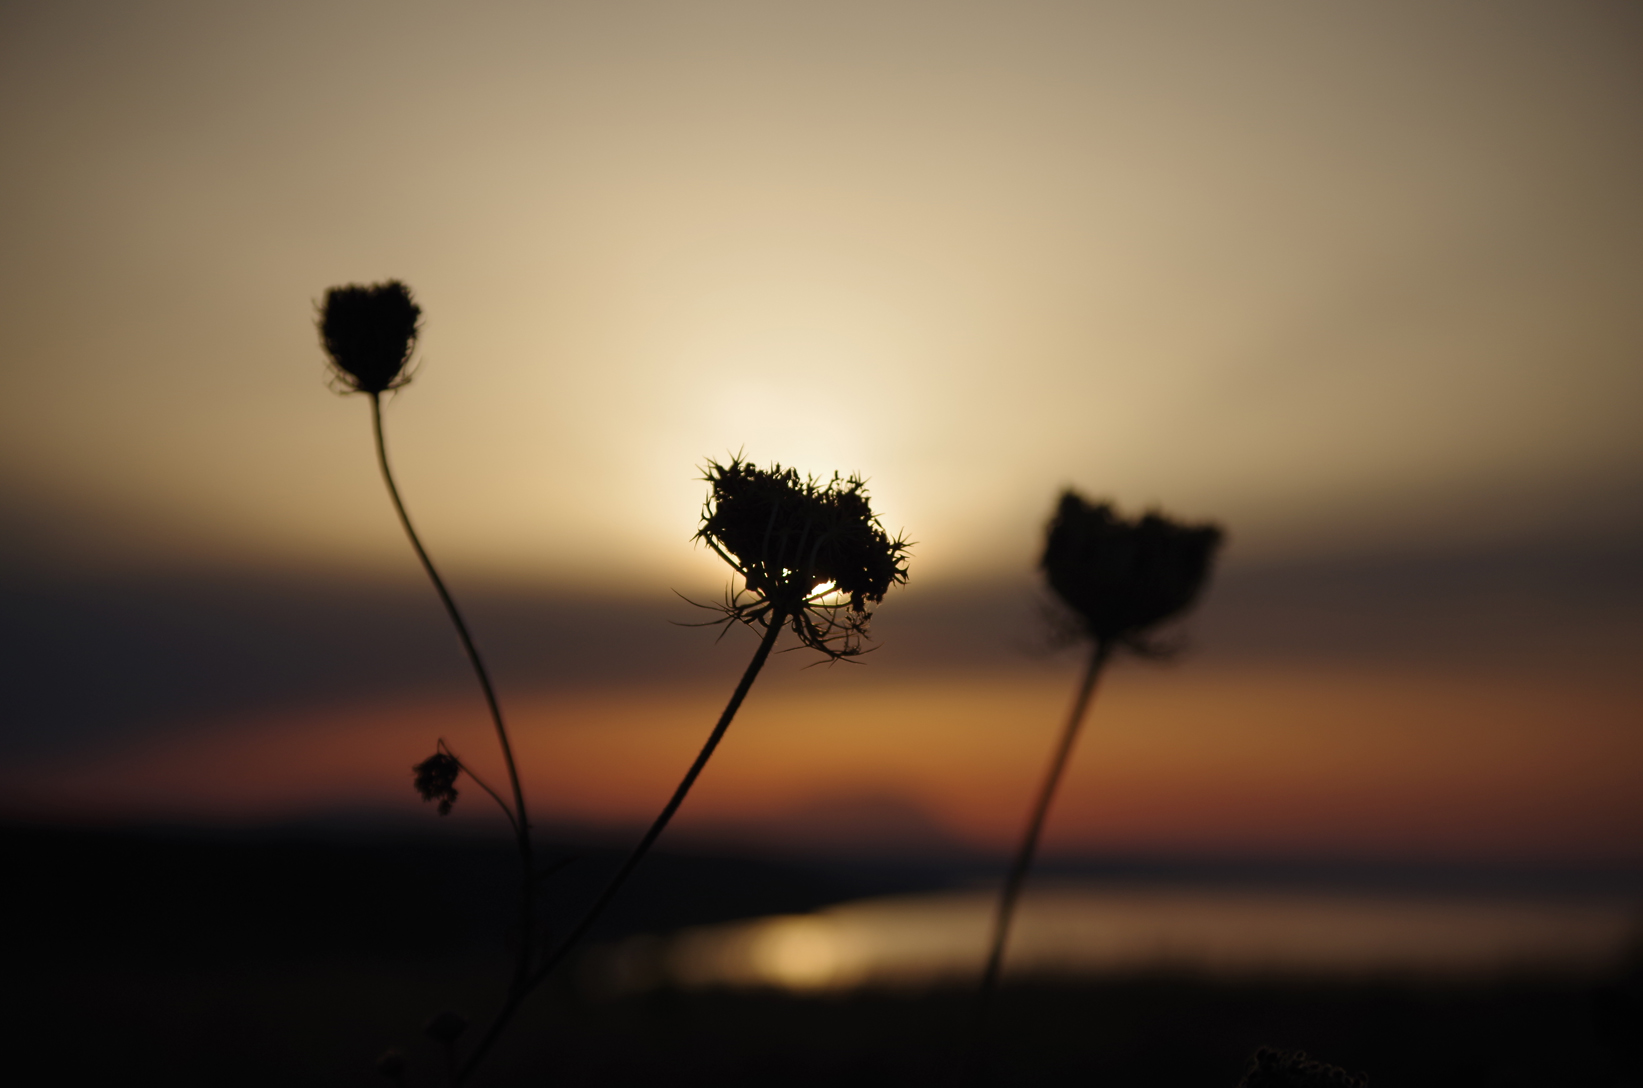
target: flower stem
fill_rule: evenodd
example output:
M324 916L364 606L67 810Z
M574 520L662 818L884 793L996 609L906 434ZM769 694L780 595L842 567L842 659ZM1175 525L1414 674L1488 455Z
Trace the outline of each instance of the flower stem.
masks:
M526 995L548 977L595 924L670 822L719 744L769 656L782 630L785 616L775 611L771 616L759 646L705 744L666 805L616 874L576 926L531 975L524 986L514 991L468 1059L455 1083L459 1086L473 1072L517 1010Z
M380 470L404 531L446 610L479 682L501 747L512 791L513 809L510 815L522 864L520 951L512 987L515 991L526 983L532 958L531 938L533 927L535 879L525 802L509 738L491 680L461 614L413 528L391 472L385 446L380 393L372 393L370 397L374 438Z
M995 917L990 951L980 987L977 1015L978 1029L972 1037L979 1044L981 1037L980 1025L984 1023L998 985L1013 915L1035 855L1051 803L1070 758L1081 726L1094 693L1100 673L1111 654L1111 644L1106 640L1098 640L1093 651L1031 815L1026 832L1018 848L1001 893Z
M470 767L459 759L442 738L438 743L438 750L455 760L457 767L485 791L499 806L517 835L518 827L512 810L499 793L487 783Z

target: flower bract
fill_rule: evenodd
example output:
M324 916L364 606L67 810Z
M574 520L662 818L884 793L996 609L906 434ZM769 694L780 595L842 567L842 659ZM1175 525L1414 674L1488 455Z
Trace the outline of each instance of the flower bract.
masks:
M1310 1058L1303 1051L1285 1051L1269 1047L1261 1047L1253 1056L1239 1088L1368 1088L1368 1077L1362 1073L1350 1073L1343 1069Z
M338 379L347 390L376 394L402 386L410 379L405 369L417 341L421 311L408 288L396 279L370 286L352 285L328 289L319 322L322 343Z
M871 614L867 604L881 602L888 589L907 580L908 543L888 536L871 510L864 481L856 476L821 481L775 463L765 470L737 457L725 466L709 461L705 478L711 489L697 536L736 569L746 586L725 607L730 618L765 624L773 614L790 623L802 642L835 658L857 655Z
M1130 522L1118 516L1108 504L1091 504L1069 489L1062 496L1049 528L1041 566L1052 589L1078 617L1085 632L1097 640L1125 643L1136 649L1147 649L1144 637L1149 629L1186 611L1200 595L1224 533L1214 525L1182 525L1154 512Z

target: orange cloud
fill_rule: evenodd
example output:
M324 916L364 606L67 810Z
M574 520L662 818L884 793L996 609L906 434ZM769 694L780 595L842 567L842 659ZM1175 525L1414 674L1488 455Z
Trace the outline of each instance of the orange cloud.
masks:
M1124 668L1101 691L1051 821L1048 850L1174 850L1638 860L1643 833L1643 690L1548 679L1508 681L1402 672ZM681 814L678 831L765 819L817 798L868 793L909 798L971 844L1001 849L1016 833L1070 694L1070 686L1038 675L984 675L897 681L834 669L778 679L754 694ZM502 777L488 728L473 699L320 707L309 713L240 720L92 762L38 769L12 788L32 808L126 814L262 820L344 805L416 809L409 769L442 736L496 785ZM511 703L516 746L536 818L637 825L655 813L707 733L724 692L683 686L519 698ZM489 802L469 786L457 811L465 821L490 817Z

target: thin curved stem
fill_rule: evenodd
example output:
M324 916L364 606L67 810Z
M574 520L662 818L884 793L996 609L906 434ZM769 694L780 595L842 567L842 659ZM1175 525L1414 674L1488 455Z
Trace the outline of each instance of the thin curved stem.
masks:
M1069 761L1081 726L1094 693L1100 673L1111 653L1111 643L1100 639L1096 644L1036 801L1024 836L1018 848L1001 893L995 917L990 951L980 988L977 1017L978 1029L974 1037L980 1043L979 1025L984 1022L998 985L1012 920L1027 876L1032 864L1053 798Z
M372 393L370 398L374 436L379 468L404 531L446 610L479 682L498 738L508 774L513 798L512 819L522 865L520 954L513 984L514 990L525 983L532 956L531 941L534 912L533 858L529 836L529 825L523 793L503 716L491 680L459 609L433 564L413 527L391 472L385 446L380 394Z
M462 761L442 738L438 743L439 750L456 761L457 767L484 790L499 806L517 835L518 826L511 808L498 792L487 783L470 767Z
M476 1068L518 1009L526 995L550 975L595 924L670 822L722 739L782 632L785 617L778 612L766 629L759 646L706 742L666 805L624 863L577 925L532 974L524 986L514 991L474 1050L454 1083L460 1085Z

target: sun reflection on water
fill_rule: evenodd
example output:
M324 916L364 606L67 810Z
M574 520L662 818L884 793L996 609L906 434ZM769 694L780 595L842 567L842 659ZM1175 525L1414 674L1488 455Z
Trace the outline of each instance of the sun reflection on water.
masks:
M1065 887L1040 891L1023 902L1005 971L1019 978L1068 978L1153 970L1219 975L1474 977L1521 972L1590 974L1619 963L1637 933L1636 905L1625 901L1538 901L1281 891ZM973 981L981 970L994 898L980 891L880 898L846 903L810 914L775 916L633 939L603 953L602 988L619 991L656 986L766 988L813 993L872 987L911 989Z

